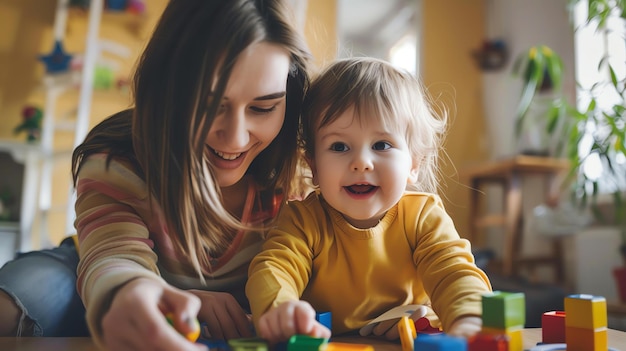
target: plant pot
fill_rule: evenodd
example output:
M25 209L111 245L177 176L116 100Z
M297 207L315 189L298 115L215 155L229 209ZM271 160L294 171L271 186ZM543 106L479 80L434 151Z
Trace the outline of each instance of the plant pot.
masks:
M617 267L613 269L613 274L615 279L618 292L618 297L622 303L626 303L626 267Z

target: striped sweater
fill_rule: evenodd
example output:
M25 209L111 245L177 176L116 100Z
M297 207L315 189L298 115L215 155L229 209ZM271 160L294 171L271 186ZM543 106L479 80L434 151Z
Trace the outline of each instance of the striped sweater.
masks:
M101 320L107 309L112 290L130 280L139 277L163 280L182 289L198 289L231 292L243 306L247 306L244 293L249 262L260 249L262 234L258 232L238 232L230 248L220 257L212 260L212 267L201 267L205 274L206 284L202 285L188 259L176 254L166 223L159 205L155 203L150 204L146 184L128 164L114 160L106 167L106 153L89 156L82 165L77 182L76 225L79 243L80 262L78 268L77 289L87 309L87 323L98 345L101 340ZM253 181L250 181L242 218L243 223L262 224L274 216L277 206L273 196L265 198Z

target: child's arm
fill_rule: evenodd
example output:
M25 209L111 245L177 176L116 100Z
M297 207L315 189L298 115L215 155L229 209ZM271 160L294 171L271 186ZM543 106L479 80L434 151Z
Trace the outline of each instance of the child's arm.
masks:
M307 301L291 301L285 302L269 310L259 318L257 334L272 343L288 340L292 336L298 334L321 338L329 338L331 335L331 331L315 319L315 311Z

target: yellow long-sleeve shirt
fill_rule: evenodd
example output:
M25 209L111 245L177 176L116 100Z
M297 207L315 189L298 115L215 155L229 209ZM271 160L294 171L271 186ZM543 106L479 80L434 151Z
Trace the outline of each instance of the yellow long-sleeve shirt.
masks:
M263 312L283 302L302 299L308 301L319 312L332 312L333 335L359 329L378 316L396 306L410 304L430 304L440 320L445 331L460 316L481 316L481 295L491 290L490 282L484 272L475 265L469 242L460 238L439 197L434 194L407 192L395 207L390 209L376 226L368 229L359 229L350 225L341 214L328 205L318 192L313 192L303 201L291 201L279 214L277 226L268 233L261 252L251 262L246 290L255 323Z

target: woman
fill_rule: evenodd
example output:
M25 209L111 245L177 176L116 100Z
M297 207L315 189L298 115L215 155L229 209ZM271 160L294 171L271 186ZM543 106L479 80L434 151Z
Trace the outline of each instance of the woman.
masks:
M282 0L170 0L138 64L134 79L134 107L110 117L94 128L73 154L73 174L78 196L76 206L80 257L77 286L86 308L89 329L97 344L108 349L197 349L166 323L163 313L173 313L175 326L183 333L189 331L194 317L207 324L208 333L215 339L252 336L244 290L249 261L259 249L262 227L273 218L284 196L291 196L297 189L291 186L298 162L297 139L301 100L308 84L306 65L309 57L306 47L287 16L289 12ZM8 291L17 307L22 305L18 294ZM29 306L25 306L26 320L32 320Z

